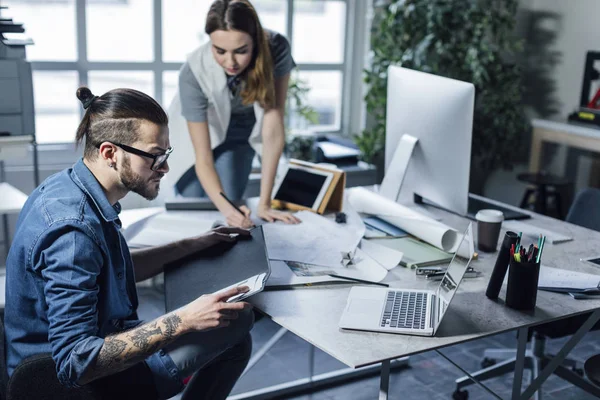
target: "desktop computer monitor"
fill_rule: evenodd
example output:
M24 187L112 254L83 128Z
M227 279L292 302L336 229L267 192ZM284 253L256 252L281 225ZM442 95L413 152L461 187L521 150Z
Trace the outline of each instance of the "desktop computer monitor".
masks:
M386 175L379 191L385 196L403 204L413 203L415 195L419 196L448 210L463 215L467 215L474 101L475 89L473 84L391 65L388 70L385 164Z

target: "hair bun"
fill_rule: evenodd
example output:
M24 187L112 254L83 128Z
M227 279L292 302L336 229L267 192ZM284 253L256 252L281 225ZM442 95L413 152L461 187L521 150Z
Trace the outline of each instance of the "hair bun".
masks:
M90 107L94 100L98 98L98 96L94 96L89 88L82 86L77 89L76 95L82 104L84 109L86 109Z

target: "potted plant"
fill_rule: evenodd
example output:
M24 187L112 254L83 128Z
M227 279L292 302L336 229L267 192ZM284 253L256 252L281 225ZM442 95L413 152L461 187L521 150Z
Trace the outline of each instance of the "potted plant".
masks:
M308 161L312 161L314 157L313 152L313 147L315 140L315 133L308 131L300 131L292 132L290 117L290 112L294 112L295 116L303 120L306 125L318 123L318 114L312 106L306 104L306 99L310 89L305 81L301 80L295 72L290 78L288 89L288 107L286 110L286 153L288 157Z
M387 68L392 64L473 83L476 89L471 168L471 192L481 193L486 176L494 169L500 167L510 169L516 161L523 159L528 153L530 126L522 105L522 81L520 68L514 61L523 44L514 37L514 30L518 0L460 0L391 0L379 2L375 8L371 36L371 68L364 71L364 80L369 89L365 98L368 113L373 121L372 126L356 139L360 148L366 143L381 154L385 144ZM378 147L370 144L374 139L379 141Z

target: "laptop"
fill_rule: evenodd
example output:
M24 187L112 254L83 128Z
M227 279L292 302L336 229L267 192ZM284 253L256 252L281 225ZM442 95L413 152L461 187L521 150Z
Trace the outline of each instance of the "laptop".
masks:
M445 274L436 290L426 290L387 288L378 288L363 286L352 286L346 305L339 323L340 328L345 329L380 332L426 336L434 336L471 261L474 253L472 223L469 223L455 254L449 264ZM468 258L460 255L470 254Z

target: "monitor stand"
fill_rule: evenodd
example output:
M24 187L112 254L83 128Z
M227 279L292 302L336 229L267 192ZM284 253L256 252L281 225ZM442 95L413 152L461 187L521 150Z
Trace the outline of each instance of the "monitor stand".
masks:
M380 186L379 193L385 197L395 202L397 201L404 178L413 152L418 140L419 139L415 137L407 134L403 134L399 142Z
M474 195L469 192L468 199L468 211L467 215L460 215L475 221L475 216L477 212L483 209L493 209L502 211L505 220L519 220L531 218L530 214L519 211L498 205L481 196ZM453 213L455 213L425 199L421 196L414 193L414 203L421 205L425 204L431 206Z

